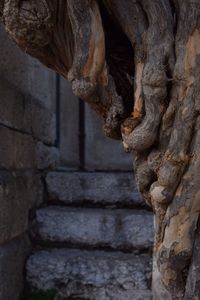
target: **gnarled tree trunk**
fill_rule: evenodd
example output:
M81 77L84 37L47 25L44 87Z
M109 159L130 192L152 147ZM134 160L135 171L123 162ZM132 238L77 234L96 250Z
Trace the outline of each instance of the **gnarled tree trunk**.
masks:
M136 177L139 189L147 203L151 206L155 214L155 232L153 286L154 299L200 299L200 263L199 259L200 233L198 226L200 207L200 64L200 0L39 0L0 0L0 13L7 32L24 51L35 57L70 81L75 94L86 102L102 117L105 133L109 136L123 141L125 149L133 154Z

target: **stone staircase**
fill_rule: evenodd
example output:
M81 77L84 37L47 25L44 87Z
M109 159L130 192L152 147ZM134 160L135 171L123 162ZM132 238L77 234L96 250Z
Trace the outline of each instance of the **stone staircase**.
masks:
M35 245L35 250L29 258L27 264L27 281L32 290L48 291L54 289L57 294L56 299L78 299L101 300L146 300L151 299L151 254L153 239L153 216L146 208L138 194L135 186L132 173L108 173L100 172L96 173L78 172L50 172L46 178L46 183L48 198L46 206L37 210L33 237Z

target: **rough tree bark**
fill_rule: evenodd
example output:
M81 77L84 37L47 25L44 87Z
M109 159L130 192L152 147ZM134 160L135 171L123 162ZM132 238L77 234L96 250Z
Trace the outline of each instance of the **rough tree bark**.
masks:
M139 189L147 203L151 206L155 214L155 232L153 286L154 299L200 299L200 263L199 259L200 237L200 229L198 223L200 208L200 56L200 0L56 0L0 0L0 12L6 30L15 42L27 53L37 58L47 66L53 69L71 82L74 93L89 104L103 118L105 135L122 140L126 150L132 152L136 177Z

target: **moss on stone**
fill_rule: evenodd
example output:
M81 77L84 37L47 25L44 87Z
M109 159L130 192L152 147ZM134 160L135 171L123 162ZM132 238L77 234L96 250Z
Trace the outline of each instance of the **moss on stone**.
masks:
M55 300L56 294L57 296L57 291L52 289L53 290L48 290L44 292L45 291L33 291L27 290L25 291L23 296L19 299L22 300ZM67 298L59 298L59 300L86 300L88 299L78 298L73 298L69 297Z
M22 297L21 300L54 300L56 295L56 291L54 290L49 290L44 292L42 291L33 291L27 290Z

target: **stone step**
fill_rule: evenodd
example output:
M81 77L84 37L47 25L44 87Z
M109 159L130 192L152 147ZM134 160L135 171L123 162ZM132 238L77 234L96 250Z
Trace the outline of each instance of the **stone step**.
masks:
M134 180L134 176L132 172L81 172L48 172L46 179L46 183L48 191L49 199L52 200L61 201L67 204L74 204L89 203L93 205L99 205L103 206L107 205L136 206L144 206L144 202L138 193L136 185Z
M107 247L115 249L131 250L138 250L151 248L153 241L153 215L150 213L143 210L123 209L107 209L87 208L83 209L79 208L70 208L55 206L51 206L37 210L36 214L37 226L37 233L40 240L54 242L65 242L65 244L94 247Z
M53 249L49 250L43 250L36 252L28 258L27 267L27 280L33 290L37 290L46 291L56 289L59 294L66 299L66 297L71 297L75 299L104 300L151 300L151 294L150 290L151 280L151 258L148 254L143 254L139 256L131 254L126 254L119 252L89 251L85 251L61 249Z

